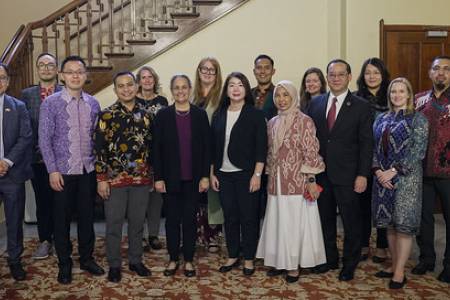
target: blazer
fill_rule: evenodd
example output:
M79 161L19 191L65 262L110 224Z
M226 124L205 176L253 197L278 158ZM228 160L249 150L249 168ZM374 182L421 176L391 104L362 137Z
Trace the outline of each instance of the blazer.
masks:
M335 123L331 131L327 128L326 111L329 93L323 94L312 99L308 112L309 115L313 120L317 129L316 134L320 144L320 149L319 154L324 158L326 167L326 173L332 184L341 185L353 185L356 176L361 176L368 177L370 174L373 151L373 134L372 130L373 118L373 113L370 104L365 100L349 92L342 105L339 112Z
M32 133L29 115L24 103L15 98L5 94L4 99L3 115L2 130L4 150L4 157L13 162L13 166L9 170L6 175L8 177L13 181L21 184L32 177L31 162L31 153Z
M176 192L180 191L181 183L181 173L180 152L176 120L175 105L161 109L157 114L154 120L153 126L152 147L153 153L151 158L154 174L154 181L165 180L166 192ZM198 183L202 177L209 178L210 166L210 129L207 115L205 111L192 104L190 106L191 122L192 170L194 189L198 191Z
M245 103L238 118L231 131L228 149L228 156L232 164L241 169L246 171L253 172L256 162L266 162L267 154L267 129L264 112L255 108L251 105ZM213 116L211 127L212 135L212 162L215 174L222 166L225 143L226 124L227 118L227 111L225 108L222 112L219 108Z
M38 130L40 107L42 102L40 92L40 86L38 85L36 86L32 86L23 90L22 91L20 99L24 102L28 111L30 115L32 132L32 149L33 147L32 156L32 163L36 163L38 160L42 159L39 154L38 147ZM62 88L62 86L57 84L55 87L54 92L59 92Z

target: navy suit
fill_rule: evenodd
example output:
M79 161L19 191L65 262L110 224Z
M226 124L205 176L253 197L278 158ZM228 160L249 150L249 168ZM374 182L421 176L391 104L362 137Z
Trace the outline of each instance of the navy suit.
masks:
M22 92L21 99L25 104L30 115L32 131L32 167L34 176L32 180L33 189L35 194L36 208L36 212L38 232L40 242L48 241L50 244L53 239L54 226L53 221L53 212L54 192L50 186L48 173L40 152L38 145L38 131L40 107L42 102L41 97L41 86L33 86L23 90ZM63 87L59 85L55 85L54 92L59 92Z
M30 149L32 135L29 115L24 103L12 97L5 94L4 97L3 114L2 131L4 151L4 158L10 160L13 164L5 175L0 178L0 201L4 201L4 206L6 219L7 233L8 264L15 264L20 262L20 257L23 251L23 221L25 201L25 181L32 177L31 162L31 153Z
M357 176L369 177L371 167L373 146L372 128L373 118L370 105L363 99L353 95L349 92L344 100L331 131L327 128L326 111L329 94L323 94L314 98L310 105L308 113L315 123L317 136L320 143L320 154L324 159L326 166L325 172L317 176L317 181L324 189L319 198L318 203L322 226L328 264L335 266L338 262L338 251L336 243L336 204L342 217L345 234L343 262L345 267L352 269L356 267L359 261L361 249L361 219L359 205L360 196L354 190L354 183Z

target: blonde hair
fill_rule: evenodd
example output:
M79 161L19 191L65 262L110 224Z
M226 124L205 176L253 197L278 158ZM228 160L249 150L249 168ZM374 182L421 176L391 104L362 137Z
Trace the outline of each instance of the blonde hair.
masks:
M390 94L394 84L397 83L403 83L406 87L409 95L407 100L407 104L405 112L405 114L411 114L415 112L414 103L414 95L411 83L405 78L403 77L400 77L393 79L390 83L387 90L387 95L389 111L394 111L391 101L391 97Z
M202 104L205 108L209 105L215 109L219 106L221 89L222 87L222 77L220 65L217 59L213 57L204 57L199 63L196 70L196 74L194 88L193 97L194 95L193 103L197 105ZM210 91L206 97L203 96L203 92L199 72L200 74L199 68L209 61L213 65L216 71L215 80L214 84ZM206 101L202 102L203 98Z

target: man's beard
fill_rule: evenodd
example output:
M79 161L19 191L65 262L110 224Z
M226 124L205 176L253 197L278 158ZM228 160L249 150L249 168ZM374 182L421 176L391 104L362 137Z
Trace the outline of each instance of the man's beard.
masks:
M435 82L434 86L437 91L443 91L445 88L446 87L444 83L440 82L436 83Z

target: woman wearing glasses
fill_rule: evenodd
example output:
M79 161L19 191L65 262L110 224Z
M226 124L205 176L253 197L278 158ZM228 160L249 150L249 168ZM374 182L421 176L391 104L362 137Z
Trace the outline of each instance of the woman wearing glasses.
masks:
M220 94L222 86L222 78L220 65L216 58L210 57L206 57L201 60L197 67L196 78L194 86L194 96L193 103L206 111L210 122L214 112L218 107L220 99ZM215 253L219 251L219 235L222 229L223 215L220 205L218 193L210 189L207 194L202 194L197 221L198 221L198 240L200 244L205 245L210 253Z

